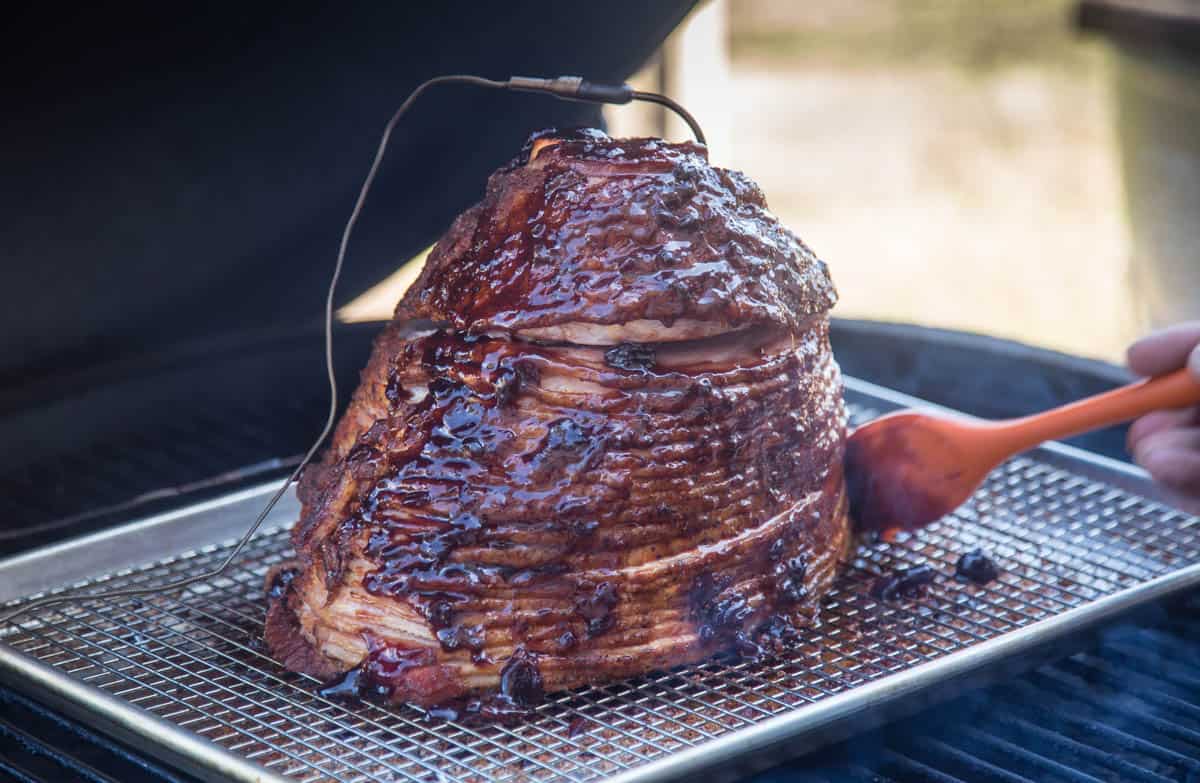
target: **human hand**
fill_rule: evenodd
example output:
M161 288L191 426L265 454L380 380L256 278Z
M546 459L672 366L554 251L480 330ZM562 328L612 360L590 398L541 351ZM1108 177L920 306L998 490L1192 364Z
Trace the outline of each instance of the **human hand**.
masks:
M1128 432L1128 447L1135 460L1158 481L1176 490L1200 498L1200 406L1180 410L1156 411L1135 421ZM1144 376L1156 376L1185 367L1200 381L1200 320L1173 326L1151 334L1133 343L1128 350L1127 360L1131 371Z

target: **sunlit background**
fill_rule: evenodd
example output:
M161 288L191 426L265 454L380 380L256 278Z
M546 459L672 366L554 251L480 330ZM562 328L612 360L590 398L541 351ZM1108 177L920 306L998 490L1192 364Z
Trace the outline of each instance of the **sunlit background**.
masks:
M745 171L762 186L774 211L829 263L841 295L836 315L908 322L982 332L1087 356L1116 359L1137 330L1128 277L1130 253L1109 85L1109 55L1104 42L1080 36L1073 28L1069 0L808 0L712 0L701 5L634 79L638 84L666 89L696 113L710 138L712 162ZM608 114L613 135L661 134L684 139L686 130L652 108L617 107ZM399 295L415 275L418 260L342 311L351 320L388 317Z

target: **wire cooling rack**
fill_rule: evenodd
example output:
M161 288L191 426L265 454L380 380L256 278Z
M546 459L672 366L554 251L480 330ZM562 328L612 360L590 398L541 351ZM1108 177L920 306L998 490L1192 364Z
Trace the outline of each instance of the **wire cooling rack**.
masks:
M897 543L864 544L857 549L824 602L820 623L786 654L755 662L721 659L617 683L553 695L521 726L471 728L425 718L419 709L342 704L316 696L314 680L284 671L267 655L260 642L265 606L261 585L265 571L291 554L285 524L263 530L224 575L181 592L120 600L79 599L20 617L0 630L0 676L52 697L71 711L211 778L289 778L302 781L475 781L648 780L676 776L787 740L794 750L841 717L870 711L898 694L928 691L970 667L997 662L1048 638L1065 635L1133 604L1200 582L1200 520L1163 504L1143 478L1068 449L1053 447L1007 462L960 511ZM181 549L163 532L164 549L151 564L120 568L48 590L94 591L131 586L153 586L208 569L223 559L234 541ZM933 566L940 576L922 598L884 603L870 596L877 576L920 563ZM954 565L961 553L983 548L1002 570L998 579L984 587L955 580ZM894 395L848 380L852 417L860 422L896 405ZM162 531L203 528L215 508L210 504L164 521ZM20 569L45 568L49 557L0 565L0 578L34 578ZM96 553L96 547L66 545L53 554L69 565ZM111 551L127 535L158 536L153 520L104 541Z

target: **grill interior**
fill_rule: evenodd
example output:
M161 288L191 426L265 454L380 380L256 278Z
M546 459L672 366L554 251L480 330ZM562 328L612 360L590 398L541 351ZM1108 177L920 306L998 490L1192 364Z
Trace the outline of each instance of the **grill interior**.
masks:
M961 511L900 543L862 545L824 604L823 623L785 656L754 662L727 659L551 697L533 721L516 727L469 728L425 719L418 710L344 705L315 696L313 680L281 671L263 652L258 642L264 611L260 582L266 569L289 554L285 529L272 529L259 536L226 575L178 594L116 601L82 600L24 617L0 632L9 645L277 772L301 780L589 780L627 771L769 719L1038 622L1200 560L1200 520L1034 457L1011 460ZM185 553L141 569L116 573L77 588L82 590L156 584L210 567L227 552L228 543ZM871 597L869 588L880 574L926 562L942 575L922 599L883 604ZM959 582L952 575L959 554L978 548L987 550L1003 574L986 588ZM855 419L876 415L861 395L849 395Z
M903 721L760 776L747 783L897 783L901 781L936 781L940 783L1094 783L1098 781L1138 781L1144 783L1192 783L1200 779L1200 655L1200 600L1192 599L1153 607L1138 625L1126 624L1109 627L1090 649L1000 685L964 695L952 704L923 713L918 724Z

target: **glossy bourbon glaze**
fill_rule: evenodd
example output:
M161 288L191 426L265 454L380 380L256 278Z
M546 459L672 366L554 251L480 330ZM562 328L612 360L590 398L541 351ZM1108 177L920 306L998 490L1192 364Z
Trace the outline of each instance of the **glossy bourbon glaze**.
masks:
M435 319L469 331L511 330L577 321L605 324L652 318L668 325L682 317L736 326L772 323L794 328L808 316L828 311L837 298L824 264L768 212L762 191L741 173L709 166L705 147L691 143L669 144L658 139L610 139L597 131L583 131L545 148L529 163L530 145L519 157L490 178L485 198L459 218L431 253L421 277L400 305L398 316Z
M790 236L763 209L761 194L740 176L707 167L700 148L648 140L614 142L590 132L541 149L531 165L522 157L493 177L485 201L458 221L377 343L361 383L322 463L306 473L299 489L304 513L293 533L298 561L269 577L268 645L285 666L333 681L327 694L414 702L450 719L509 718L539 701L543 693L702 659L724 649L757 656L809 621L849 541L841 464L846 425L838 371L829 349L826 309L833 294L823 268L803 254L780 255ZM681 318L721 326L704 339L593 346L531 343L508 330L546 318L602 323ZM681 241L663 200L701 214L676 262L646 260L645 248ZM692 281L668 307L661 271ZM744 254L715 259L735 247L758 247L751 267ZM671 196L680 182L695 182L695 190ZM413 314L435 317L435 322L409 323Z

